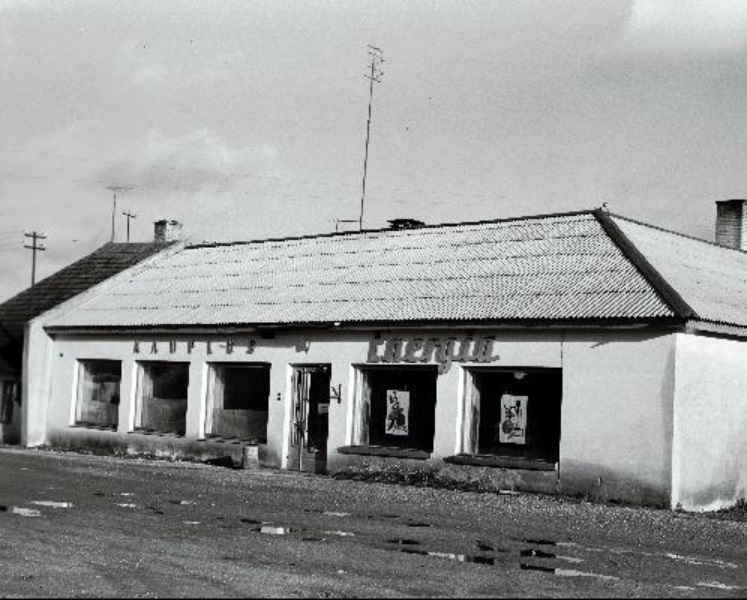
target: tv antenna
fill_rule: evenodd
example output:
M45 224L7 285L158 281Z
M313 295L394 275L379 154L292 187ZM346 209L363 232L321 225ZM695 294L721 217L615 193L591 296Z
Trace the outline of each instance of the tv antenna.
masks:
M111 221L111 242L115 242L115 221L116 213L117 193L123 193L135 189L137 186L129 184L112 184L106 187L107 189L113 192L113 203ZM128 220L128 228L129 226L129 218Z
M340 226L341 224L348 223L356 223L360 224L360 221L357 219L335 219L335 233L339 232Z
M367 168L369 148L370 132L374 83L381 83L381 78L384 73L381 69L381 65L384 61L383 56L383 51L379 48L372 45L368 45L369 51L371 58L370 72L364 76L370 80L367 126L362 184L362 192L360 205L359 228L362 232L363 228L364 205L366 186Z

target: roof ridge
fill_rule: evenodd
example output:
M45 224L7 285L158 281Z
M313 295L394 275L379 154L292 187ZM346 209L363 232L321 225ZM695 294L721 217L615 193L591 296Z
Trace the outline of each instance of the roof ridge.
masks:
M361 236L373 233L398 233L407 232L413 229L421 230L476 225L483 225L517 221L529 221L563 217L568 217L586 215L593 216L595 208L583 210L524 216L451 223L428 224L410 229L393 229L389 227L385 228L363 230L313 234L275 238L271 238L226 242L215 242L188 244L185 249L192 249L246 245L273 242L291 241L322 238L353 236Z
M609 216L627 221L645 227L681 237L697 242L704 243L725 250L732 250L746 254L747 254L747 250L742 250L737 248L733 248L719 244L714 241L707 240L687 234L662 227L613 213L608 213Z
M595 209L594 214L602 228L623 254L641 274L660 296L672 309L678 317L685 319L700 318L696 312L654 266L614 221L611 215L602 209Z

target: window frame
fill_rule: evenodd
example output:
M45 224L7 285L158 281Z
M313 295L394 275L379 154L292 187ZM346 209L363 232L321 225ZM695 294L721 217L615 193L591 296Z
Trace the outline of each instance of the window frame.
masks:
M121 402L123 361L117 359L95 358L77 358L76 362L77 376L73 417L73 425L80 427L85 427L94 429L115 430L119 427L119 410ZM116 402L107 402L117 408L110 410L113 414L113 422L97 422L92 420L84 419L84 388L87 380L86 376L88 367L95 364L107 363L113 366L115 363L119 368L119 378L117 384ZM92 402L91 397L87 401Z
M134 432L143 434L174 435L180 437L186 436L187 420L187 416L189 409L189 395L191 363L187 361L149 360L136 361L137 369L137 381L135 401L134 421L133 426ZM148 427L143 424L144 410L143 404L145 399L145 390L147 386L153 386L152 381L148 382L145 378L149 376L148 369L152 369L154 365L179 365L186 369L186 395L184 399L184 429L160 429L153 427ZM151 394L150 399L155 399ZM183 400L181 398L173 400Z
M204 437L211 439L222 439L246 441L259 444L266 444L268 435L271 387L271 374L272 364L268 362L254 361L250 362L208 362L208 377L206 393L204 420ZM223 389L224 382L219 381L221 371L225 369L250 369L266 371L267 385L266 411L252 411L252 409L221 409L225 410L236 410L258 412L266 412L265 429L264 436L229 436L213 431L214 425L214 413L216 409L217 393L219 389Z
M559 461L561 434L563 395L563 369L559 367L548 367L502 366L500 367L465 367L466 381L464 396L460 407L462 414L460 426L459 451L455 456L444 459L448 462L507 468L522 468L536 470L555 470ZM518 373L531 374L546 374L557 379L557 398L552 393L548 402L557 402L557 406L544 418L543 427L556 426L557 430L551 441L541 444L527 444L523 452L520 445L498 445L504 448L505 452L489 453L481 452L480 436L482 411L481 409L482 395L475 378L484 375ZM530 397L527 412L527 419L532 418L533 410L537 403ZM540 426L535 417L531 425L534 431ZM531 424L527 420L527 433Z
M437 365L400 365L396 364L378 365L361 364L354 365L356 389L354 391L354 401L352 431L349 445L338 448L338 452L345 454L357 454L371 456L386 456L402 458L423 459L430 458L435 444L436 422L435 423L438 398L438 382L439 374ZM410 445L396 445L376 442L383 440L371 441L371 420L373 396L370 374L384 372L417 372L423 379L432 375L432 382L418 384L423 386L432 385L433 400L431 406L430 424L426 425L431 429L430 439L426 448ZM421 433L422 440L428 436Z

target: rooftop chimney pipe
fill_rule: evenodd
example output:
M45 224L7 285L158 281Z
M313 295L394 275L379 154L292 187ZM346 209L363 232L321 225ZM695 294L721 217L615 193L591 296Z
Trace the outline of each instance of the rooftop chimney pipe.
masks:
M181 240L182 228L182 224L176 220L161 220L154 223L154 242L159 243L169 243Z
M716 234L716 243L719 245L744 251L747 251L747 200L741 199L732 199L728 200L717 201Z

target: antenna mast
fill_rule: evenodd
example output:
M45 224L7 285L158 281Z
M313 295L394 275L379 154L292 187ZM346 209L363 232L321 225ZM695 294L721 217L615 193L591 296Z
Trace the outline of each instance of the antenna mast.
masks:
M360 205L359 230L363 230L363 221L368 157L369 147L373 91L375 82L379 84L384 73L380 68L384 61L383 56L383 51L379 48L372 45L368 45L369 51L371 58L370 74L365 75L370 81L368 112L367 128L365 146L362 186L362 192Z
M113 203L111 223L111 242L114 242L115 236L115 227L116 205L116 190L113 194Z

